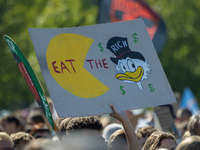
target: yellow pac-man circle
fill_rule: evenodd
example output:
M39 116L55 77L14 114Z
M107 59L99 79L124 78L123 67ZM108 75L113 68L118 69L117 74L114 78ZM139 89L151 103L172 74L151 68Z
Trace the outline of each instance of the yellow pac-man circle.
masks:
M107 86L102 83L91 74L83 67L85 60L85 58L90 47L94 40L90 38L80 35L67 33L63 33L58 35L51 39L47 48L46 57L48 68L51 74L58 84L66 90L71 93L79 97L86 98L93 98L102 95L108 91L109 89Z

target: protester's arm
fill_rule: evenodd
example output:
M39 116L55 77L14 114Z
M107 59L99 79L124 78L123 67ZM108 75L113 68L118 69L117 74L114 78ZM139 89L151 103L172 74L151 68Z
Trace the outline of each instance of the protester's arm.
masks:
M119 120L122 124L124 128L128 143L129 150L141 150L141 149L138 139L132 126L125 112L117 110L113 105L110 105L110 106L113 111L114 112L109 114L109 115Z

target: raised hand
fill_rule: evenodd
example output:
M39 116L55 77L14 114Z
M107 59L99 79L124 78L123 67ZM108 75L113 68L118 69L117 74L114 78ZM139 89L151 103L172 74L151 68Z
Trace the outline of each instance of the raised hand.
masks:
M141 150L141 149L138 139L132 126L128 118L126 113L124 111L120 111L115 108L114 105L110 105L110 106L112 110L114 112L109 114L109 115L115 118L121 122L124 128L128 143L128 150Z
M113 112L114 113L110 113L109 115L115 118L121 122L122 124L124 120L124 119L128 119L127 115L124 111L120 111L115 108L114 105L111 104L110 106Z

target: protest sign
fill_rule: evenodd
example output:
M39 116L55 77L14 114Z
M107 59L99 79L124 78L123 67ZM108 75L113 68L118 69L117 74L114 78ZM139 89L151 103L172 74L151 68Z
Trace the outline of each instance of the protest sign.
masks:
M166 77L146 28L141 18L136 20L88 26L83 27L50 29L29 28L29 31L34 48L49 92L59 116L62 117L69 117L95 115L103 114L113 112L110 108L109 104L113 104L120 110L128 110L149 107L176 102L175 98Z
M57 131L57 127L53 121L51 112L42 87L41 87L40 83L37 78L32 68L26 58L20 50L19 48L13 40L9 37L5 35L4 34L4 38L17 64L20 71L33 95L39 106L45 115L51 126L55 131Z
M174 134L178 140L179 138L180 140L180 136L177 129L175 125L175 118L173 118L172 111L170 111L170 106L166 105L166 106L159 107L155 107L154 110L154 111L156 115L158 120L156 121L158 121L157 124L155 122L155 127L158 129L162 130L166 132L170 132Z

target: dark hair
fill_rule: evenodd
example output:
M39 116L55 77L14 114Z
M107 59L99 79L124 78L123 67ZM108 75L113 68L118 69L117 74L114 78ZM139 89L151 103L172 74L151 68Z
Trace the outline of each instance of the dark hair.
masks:
M23 132L20 132L16 133L10 135L12 136L10 136L13 142L14 142L14 146L18 145L21 141L28 142L34 139L34 137L27 133Z
M190 110L186 108L184 109L182 109L182 114L188 117L192 116L192 114Z
M143 138L148 137L154 132L159 131L157 129L150 125L147 126L139 128L136 130L136 134L138 138L139 139L143 137Z
M71 121L70 119L66 128L66 132L69 133L71 131L78 129L91 129L102 130L103 128L103 127L99 120L95 117L75 117L77 118L72 118Z
M0 123L3 124L3 122L8 122L9 123L14 122L16 125L16 127L20 127L21 126L22 128L22 124L20 120L20 119L15 116L11 115L7 116L6 116L1 119Z
M60 121L58 125L58 134L57 134L60 138L65 135L66 135L66 129L68 124L72 118L63 118L58 120L60 120Z
M189 109L185 108L179 108L177 111L177 116L179 119L183 117L185 117L190 118L192 115L191 111Z
M29 123L33 121L35 124L41 123L45 123L44 114L43 116L42 112L37 110L38 111L31 111L28 116L27 118L27 122Z
M175 143L176 145L176 140L175 136L171 133L167 132L153 132L149 138L147 140L142 150L153 150L157 148L161 148L162 146L161 144L162 140L167 139L172 139Z
M65 118L61 118L57 117L55 120L56 125L59 127L61 123Z
M35 134L38 132L48 132L50 135L50 131L46 124L42 123L37 123L39 124L34 124L32 128L29 133L31 135L35 137L36 139Z

